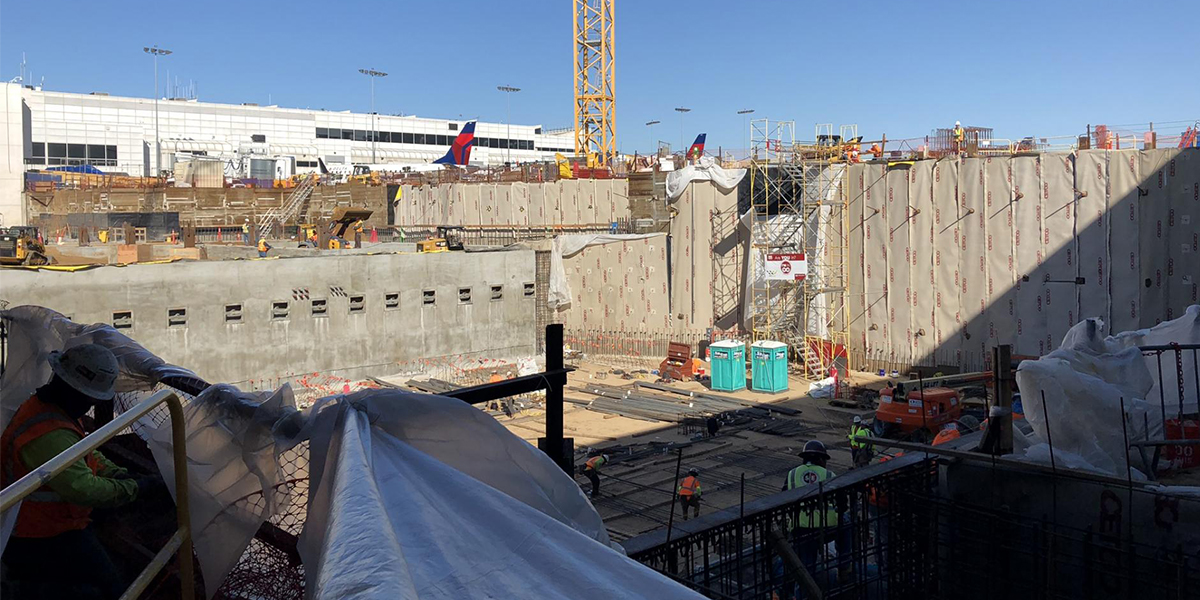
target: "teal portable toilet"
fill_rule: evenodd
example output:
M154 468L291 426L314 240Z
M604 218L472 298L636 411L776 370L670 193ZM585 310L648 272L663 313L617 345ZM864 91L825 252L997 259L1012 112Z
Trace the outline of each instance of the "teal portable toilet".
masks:
M775 393L786 391L788 386L787 344L776 341L760 341L752 344L751 348L752 362L752 390L757 391Z
M737 391L745 389L746 385L745 366L745 343L734 340L723 340L712 343L709 347L711 374L711 386L713 390L722 391Z

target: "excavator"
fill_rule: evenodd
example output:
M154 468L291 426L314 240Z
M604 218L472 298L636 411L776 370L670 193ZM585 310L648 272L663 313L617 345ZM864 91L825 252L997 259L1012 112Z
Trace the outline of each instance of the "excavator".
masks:
M15 226L0 230L0 265L44 265L53 264L53 259L46 254L46 248L37 238L36 228Z

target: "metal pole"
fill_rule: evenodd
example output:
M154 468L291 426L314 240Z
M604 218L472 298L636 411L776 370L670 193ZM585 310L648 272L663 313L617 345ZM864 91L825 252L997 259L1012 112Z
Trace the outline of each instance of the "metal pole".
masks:
M674 110L680 113L680 150L684 153L686 159L686 150L684 146L684 113L690 112L691 108L681 107L674 108Z
M158 100L157 77L157 52L153 54L154 69L154 101L155 123L155 178L161 174L161 151L159 127Z
M370 78L370 102L372 117L372 129L371 133L372 147L372 164L377 164L376 143L377 120L374 103L374 83L375 77Z
M677 462L673 486L671 490L671 503L666 538L666 542L669 543L671 539L671 535L673 527L673 519L675 510L675 506L677 502L677 494L679 483L679 477L682 459L682 448L678 448Z
M511 163L511 146L512 142L511 135L511 99L509 95L521 91L521 89L516 87L506 85L496 86L499 91L506 93L506 135L507 139L505 144L506 154L506 163Z
M563 391L567 377L563 375L560 381L555 381L556 385L549 386L546 392L546 450L552 459L568 472L572 469L568 461L571 457L564 456L564 444L563 429L564 419L563 412L564 408ZM551 324L546 327L546 339L545 346L547 371L561 370L564 366L563 347L563 324Z

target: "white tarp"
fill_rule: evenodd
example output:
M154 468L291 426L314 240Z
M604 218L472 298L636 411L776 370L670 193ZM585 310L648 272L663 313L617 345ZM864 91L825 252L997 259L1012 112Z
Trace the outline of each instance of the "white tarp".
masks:
M659 232L651 234L585 234L561 235L554 238L551 252L550 279L547 304L553 311L571 306L571 292L563 260L575 255L590 246L643 239L663 235Z
M712 157L702 157L693 164L668 174L666 181L666 188L667 198L671 200L679 197L692 181L711 181L719 187L726 191L734 189L746 174L747 169L725 169L719 166Z
M1096 317L1077 324L1068 331L1060 348L1035 361L1023 361L1016 374L1025 416L1034 431L1025 459L1037 462L1048 462L1050 449L1044 444L1052 438L1056 460L1060 454L1075 466L1122 477L1126 475L1126 441L1163 438L1163 413L1157 396L1158 372L1151 369L1137 346L1173 343L1186 344L1200 343L1200 305L1189 307L1185 316L1150 329L1107 336L1104 323ZM1169 384L1175 381L1174 364L1162 374ZM1179 408L1177 404L1166 403L1166 416L1171 418ZM1195 399L1184 398L1184 412L1195 410ZM1145 479L1135 466L1132 473L1135 478ZM1126 420L1123 432L1122 417Z

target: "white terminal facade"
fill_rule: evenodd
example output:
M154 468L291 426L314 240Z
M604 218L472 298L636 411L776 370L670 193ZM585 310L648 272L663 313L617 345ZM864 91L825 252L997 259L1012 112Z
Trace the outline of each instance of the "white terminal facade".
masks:
M360 164L395 165L398 172L404 165L423 164L443 156L467 119L443 119L336 111L213 103L181 99L158 100L158 138L162 147L161 168L169 172L178 158L200 155L225 161L227 176L252 176L240 167L252 158L276 158L291 166L284 174L316 171L319 157L331 168ZM21 172L56 166L89 164L105 172L144 176L155 173L155 101L151 98L122 97L96 93L53 92L6 82L0 103L5 122L0 132L0 214L6 227L24 220L11 212L20 207ZM572 130L544 131L541 126L477 122L471 165L491 165L553 159L555 152L574 153Z

